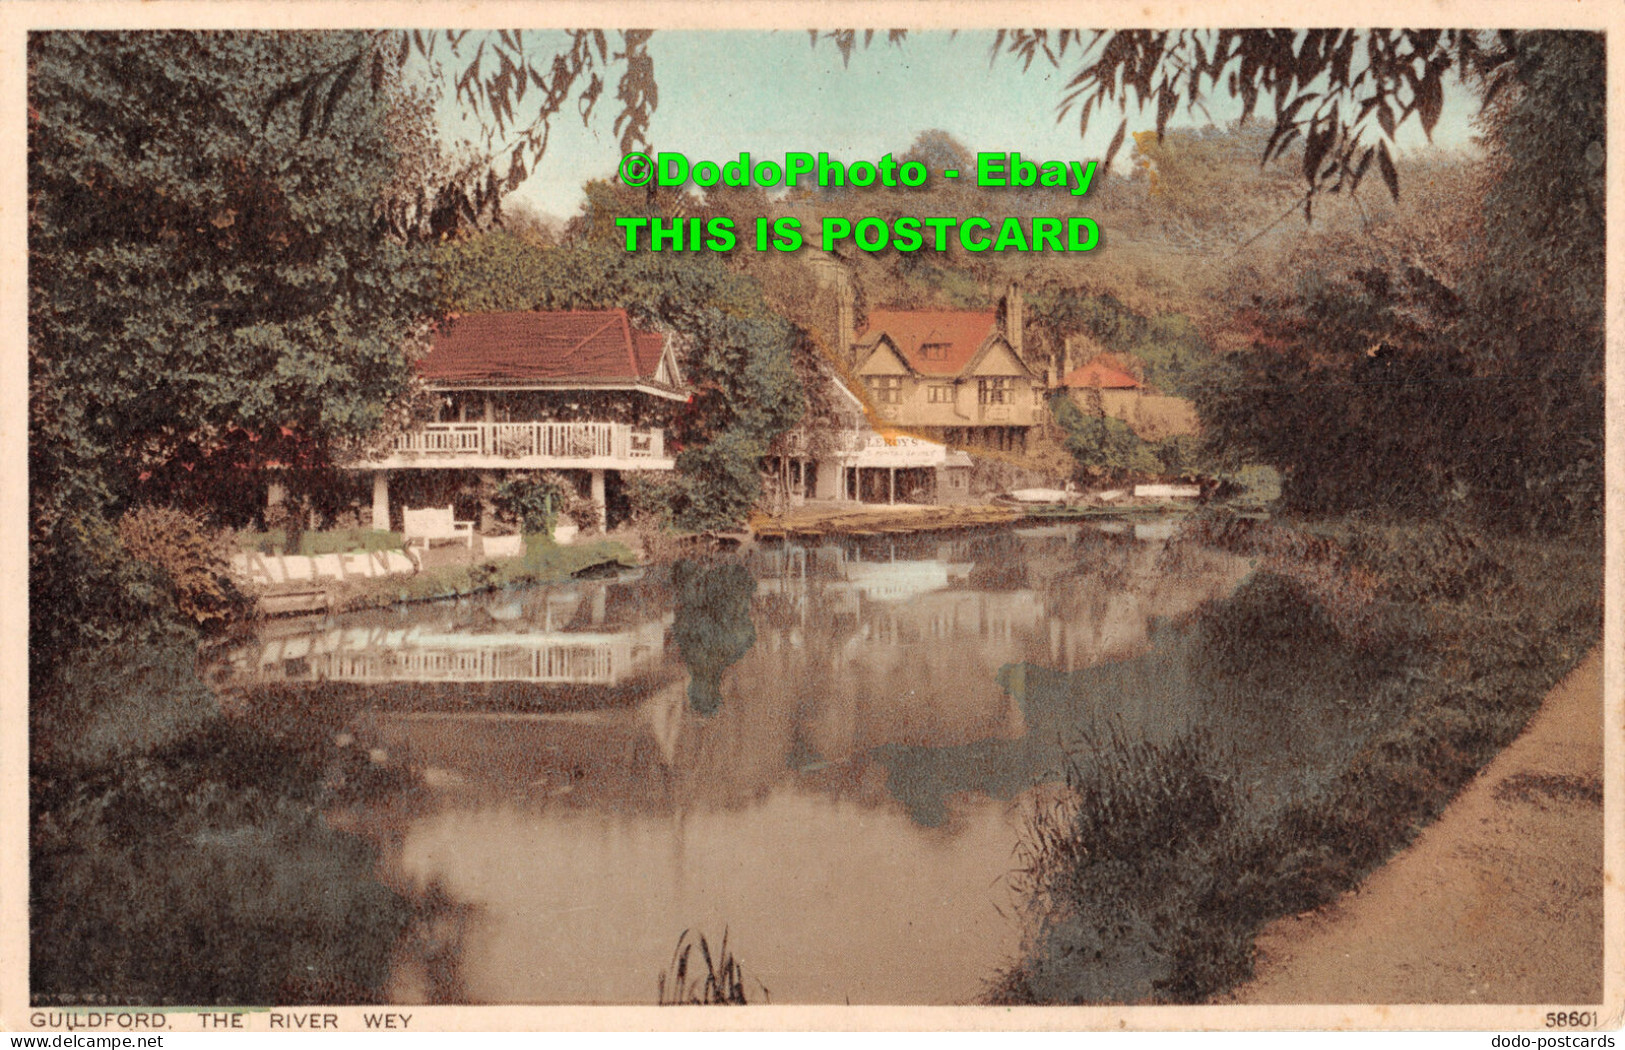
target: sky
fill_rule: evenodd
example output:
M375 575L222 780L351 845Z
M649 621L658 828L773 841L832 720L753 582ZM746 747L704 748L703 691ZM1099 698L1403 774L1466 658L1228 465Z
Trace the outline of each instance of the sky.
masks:
M822 39L814 49L805 31L656 31L649 43L660 98L648 135L656 150L682 152L691 162L707 159L722 163L748 151L754 160L782 160L786 151L826 152L846 163L905 152L920 131L944 129L973 150L1015 151L1032 160L1088 160L1102 157L1120 118L1114 112L1092 120L1086 137L1080 139L1075 112L1057 123L1057 108L1077 60L1069 53L1059 71L1040 58L1026 73L1011 55L989 64L992 30L911 33L901 47L891 47L880 33L868 49L857 48L845 68L833 43ZM585 180L611 176L621 157L614 129L616 68L589 126L572 115L557 119L543 163L508 200L564 218L577 213ZM1475 103L1467 91L1449 88L1433 144L1448 148L1469 145ZM1207 100L1208 113L1176 113L1171 127L1221 123L1239 117L1240 103L1223 95ZM1414 120L1401 132L1399 145L1408 150L1427 146ZM1154 128L1153 112L1130 112L1129 132ZM448 140L457 141L462 123L449 113L442 125ZM538 34L532 47L543 55L556 38ZM1124 148L1116 165L1124 170L1128 151Z

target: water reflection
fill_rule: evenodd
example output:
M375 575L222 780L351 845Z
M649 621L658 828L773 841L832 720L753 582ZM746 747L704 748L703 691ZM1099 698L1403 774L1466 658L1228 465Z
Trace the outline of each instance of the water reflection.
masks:
M679 930L729 931L738 958L784 1002L951 1002L971 999L1020 934L997 913L1027 791L1056 777L1063 741L1103 714L1157 735L1189 721L1195 690L1183 632L1167 624L1233 587L1249 569L1240 559L1192 550L1171 562L1163 541L1072 525L758 547L738 560L509 593L483 601L421 606L324 622L271 625L218 670L246 691L251 718L311 702L345 713L349 732L374 762L409 768L427 789L409 803L385 798L331 816L380 842L384 877L419 896L433 890L457 905L402 951L392 989L397 998L500 1002L647 1002Z
M639 601L645 590L632 581L617 586L592 585L513 592L486 601L445 603L350 616L313 628L305 621L274 621L261 631L258 644L235 650L226 663L235 682L256 684L333 682L380 683L524 683L536 686L566 686L573 697L597 696L654 673L663 656L666 630L674 618L669 611L644 617Z
M745 566L734 564L704 566L682 560L672 567L672 581L676 594L673 633L682 658L692 678L687 692L691 708L701 715L713 715L721 704L720 684L723 671L740 660L757 640L750 605L757 583Z

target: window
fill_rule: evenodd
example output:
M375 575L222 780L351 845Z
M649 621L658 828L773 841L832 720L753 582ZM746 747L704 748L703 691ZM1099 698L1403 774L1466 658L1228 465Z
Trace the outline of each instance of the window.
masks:
M949 343L929 343L921 345L920 352L920 359L940 361L947 359Z
M928 403L951 403L954 399L952 386L945 384L934 384L928 387Z
M881 404L896 404L901 402L902 386L902 377L898 376L869 377L868 382L877 402Z
M998 404L1005 404L1013 400L1013 379L1009 377L982 378L978 382L978 402L983 405Z

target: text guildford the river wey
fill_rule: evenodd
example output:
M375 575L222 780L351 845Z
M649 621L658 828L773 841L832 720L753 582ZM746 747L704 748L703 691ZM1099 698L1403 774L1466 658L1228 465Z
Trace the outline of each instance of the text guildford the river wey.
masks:
M1088 217L952 217L846 218L828 215L820 220L815 243L825 252L846 241L864 251L947 251L955 244L967 251L1032 251L1087 252L1098 246L1100 235L1098 224ZM749 152L722 164L707 160L692 163L682 153L662 152L652 156L636 151L624 155L617 174L628 186L753 186L764 189L795 188L803 175L815 178L818 187L922 187L931 176L925 164L915 161L899 163L888 153L877 162L858 161L846 166L825 153L789 152L781 164L770 159L753 162ZM742 243L732 218L618 217L626 251L731 251ZM1028 161L1017 152L983 152L976 155L975 183L982 188L1057 188L1079 197L1088 193L1098 162ZM797 251L810 241L796 216L756 219L750 244L756 251ZM960 171L948 167L940 173L945 180L961 178Z

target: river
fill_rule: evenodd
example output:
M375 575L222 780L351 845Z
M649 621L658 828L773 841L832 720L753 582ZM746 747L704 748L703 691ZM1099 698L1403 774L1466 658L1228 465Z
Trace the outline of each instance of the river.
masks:
M267 622L209 671L244 718L279 718L348 756L334 777L386 783L329 808L326 820L376 846L379 880L425 905L392 951L388 996L398 1002L650 1003L682 931L704 934L714 951L725 932L751 999L785 1003L957 1003L975 1000L996 967L1021 947L1009 876L1033 805L1053 791L1067 759L1105 730L1137 739L1170 737L1204 718L1203 694L1181 623L1205 601L1228 595L1250 570L1243 558L1166 543L1171 524L1106 523L762 545L734 558L342 617Z

